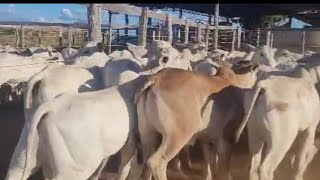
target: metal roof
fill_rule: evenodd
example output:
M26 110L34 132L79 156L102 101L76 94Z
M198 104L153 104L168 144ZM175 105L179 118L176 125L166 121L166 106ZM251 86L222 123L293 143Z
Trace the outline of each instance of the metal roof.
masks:
M238 4L230 3L220 3L219 5L220 11L219 9L220 16L231 17L243 17L247 16L271 15L281 14L286 15L294 15L301 11L310 10L315 10L320 9L320 4L282 4L278 3L276 4L250 3L236 3ZM160 9L165 8L180 8L196 12L210 14L214 14L214 3L209 4L207 3L198 4L190 3L191 4L183 3L185 4L179 3L163 3L159 4L155 3L133 3L132 5L143 7L156 8Z

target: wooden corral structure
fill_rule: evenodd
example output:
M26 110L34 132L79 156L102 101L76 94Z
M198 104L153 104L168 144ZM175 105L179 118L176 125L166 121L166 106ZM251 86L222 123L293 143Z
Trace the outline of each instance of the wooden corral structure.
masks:
M99 31L91 30L95 28L102 29L101 39L107 46L107 52L109 53L113 50L122 48L124 42L129 42L135 44L144 45L158 39L165 40L174 43L187 43L194 40L200 40L206 43L210 49L214 49L219 48L229 50L233 50L240 47L241 41L241 29L230 26L218 26L219 6L217 3L215 14L216 16L214 25L204 24L198 23L181 18L172 17L167 14L157 13L145 7L139 7L126 4L94 4L96 9L92 12L93 5L88 4L88 24L71 24L46 23L0 22L0 28L11 29L12 33L3 37L0 33L0 44L9 44L18 47L26 47L42 45L49 45L60 48L65 47L78 47L93 36L90 32L99 33ZM110 15L116 13L125 14L126 20L126 25L116 25L111 22L111 16L109 16L109 25L94 25L100 22L100 11L103 10L108 10ZM128 16L139 16L139 24L135 25L129 25ZM129 37L128 30L134 30L136 35ZM157 21L159 25L151 25L153 20ZM124 32L120 36L120 30ZM95 11L99 11L95 16ZM47 40L51 36L51 41ZM99 18L94 21L93 18ZM98 39L101 37L97 35Z

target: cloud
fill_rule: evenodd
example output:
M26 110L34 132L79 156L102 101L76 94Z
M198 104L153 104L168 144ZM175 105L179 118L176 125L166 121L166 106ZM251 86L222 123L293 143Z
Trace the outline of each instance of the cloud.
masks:
M74 15L70 9L64 8L63 8L60 13L59 18L59 19L64 20L74 20L74 18L75 20Z
M46 18L42 17L37 17L36 22L48 22L48 20Z
M15 5L13 4L9 4L8 7L8 11L9 13L13 13L15 10Z

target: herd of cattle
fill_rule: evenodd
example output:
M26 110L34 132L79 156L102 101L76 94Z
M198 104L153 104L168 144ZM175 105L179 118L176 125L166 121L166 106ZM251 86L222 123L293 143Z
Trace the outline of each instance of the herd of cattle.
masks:
M118 166L118 179L150 179L163 180L167 179L167 166L169 162L182 172L181 163L186 162L184 166L191 168L192 164L189 155L181 156L182 152L189 152L190 146L200 145L208 168L206 179L232 180L230 160L236 150L240 138L247 138L251 162L248 174L250 180L274 180L274 173L298 137L299 141L294 153L290 154L292 171L288 179L303 180L304 173L320 147L317 137L319 128L320 112L319 86L320 80L320 55L314 52L308 52L302 55L283 49L271 48L267 46L255 47L243 43L240 51L208 50L203 42L195 42L182 46L158 40L144 47L127 43L125 50L105 54L103 43L92 41L79 50L67 48L57 53L50 47L29 48L22 52L10 47L0 47L0 101L3 103L23 97L25 122L19 141L13 153L5 180L25 180L41 168L45 179L68 180L97 180L107 162L112 161L111 157L116 155L122 157Z

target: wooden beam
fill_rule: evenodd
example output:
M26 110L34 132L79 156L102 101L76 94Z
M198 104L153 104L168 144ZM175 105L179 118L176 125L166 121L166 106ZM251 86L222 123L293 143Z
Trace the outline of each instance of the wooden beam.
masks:
M166 21L167 26L168 30L168 41L171 45L172 44L173 38L172 23L172 21L170 20L172 20L170 15L169 14L165 15L167 16Z
M218 23L219 19L219 3L215 4L215 10L214 14L215 12L214 21L215 27L214 42L214 48L215 50L218 49L218 35L219 27Z
M72 29L70 26L68 29L68 47L71 48L72 46Z
M147 7L144 7L142 11L141 15L139 19L139 28L138 45L140 45L145 46L147 41L147 23L148 15L148 11Z
M185 20L186 21L185 24L185 28L184 39L184 43L187 44L188 44L189 40L189 21Z
M90 4L87 8L88 25L89 41L102 41L101 26L101 19L100 6L97 4Z
M156 33L154 29L152 32L152 40L155 41L156 37L155 39Z

